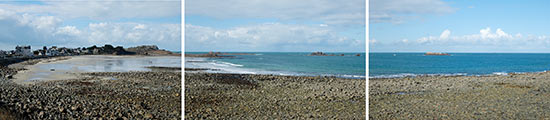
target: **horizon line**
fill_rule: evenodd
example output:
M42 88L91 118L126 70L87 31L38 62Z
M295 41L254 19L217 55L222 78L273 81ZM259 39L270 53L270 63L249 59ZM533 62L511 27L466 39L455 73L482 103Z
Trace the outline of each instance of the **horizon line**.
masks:
M181 51L184 52L316 52L331 53L367 53L364 51L360 51L362 52L358 51L330 51L326 52L322 51Z
M550 51L546 52L438 52L441 53L550 53ZM412 51L410 52L397 52L381 51L376 51L374 52L368 52L371 53L427 53L425 52Z

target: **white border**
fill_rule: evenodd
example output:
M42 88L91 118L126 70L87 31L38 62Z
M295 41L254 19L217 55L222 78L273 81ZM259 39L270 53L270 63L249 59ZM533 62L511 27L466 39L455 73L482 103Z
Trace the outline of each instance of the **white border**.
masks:
M366 48L365 46L366 52L365 56L366 58L365 71L366 69L365 76L366 81L365 90L366 93L365 102L366 111L365 118L368 120L368 114L369 116L368 112L369 104L369 88L368 90L369 82L369 50L369 0L366 0L365 4L365 40Z
M185 4L185 0L182 0L181 3L181 30L180 28L181 32L181 61L182 66L181 69L181 90L180 94L181 98L181 119L183 120L185 115L185 76L184 72L185 64L184 65L185 58L184 56L185 52L185 48L184 44L185 40Z

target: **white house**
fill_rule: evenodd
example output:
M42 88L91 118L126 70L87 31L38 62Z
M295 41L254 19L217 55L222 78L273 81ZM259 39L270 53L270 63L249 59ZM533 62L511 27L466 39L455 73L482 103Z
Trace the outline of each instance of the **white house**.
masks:
M31 46L16 46L15 53L16 56L32 56L33 54L31 50Z
M46 55L49 56L56 56L60 55L60 53L57 48L56 46L53 46L47 50L46 51Z

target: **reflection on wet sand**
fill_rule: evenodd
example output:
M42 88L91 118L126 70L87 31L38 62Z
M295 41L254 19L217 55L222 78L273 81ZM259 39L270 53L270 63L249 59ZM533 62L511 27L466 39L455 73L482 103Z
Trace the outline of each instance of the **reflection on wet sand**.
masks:
M140 71L151 71L149 67L153 66L162 67L181 67L181 58L173 56L156 56L152 57L134 56L116 56L96 55L91 56L75 56L70 59L66 60L44 63L40 63L33 65L24 67L29 70L21 71L15 76L15 82L27 82L43 80L56 80L75 79L80 77L73 73L94 72L117 72Z

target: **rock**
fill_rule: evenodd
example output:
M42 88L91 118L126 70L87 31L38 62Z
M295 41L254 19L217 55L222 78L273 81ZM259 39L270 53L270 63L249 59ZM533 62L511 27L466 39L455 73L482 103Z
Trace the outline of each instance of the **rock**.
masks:
M149 119L153 118L153 115L149 113L146 113L144 116L144 118Z

